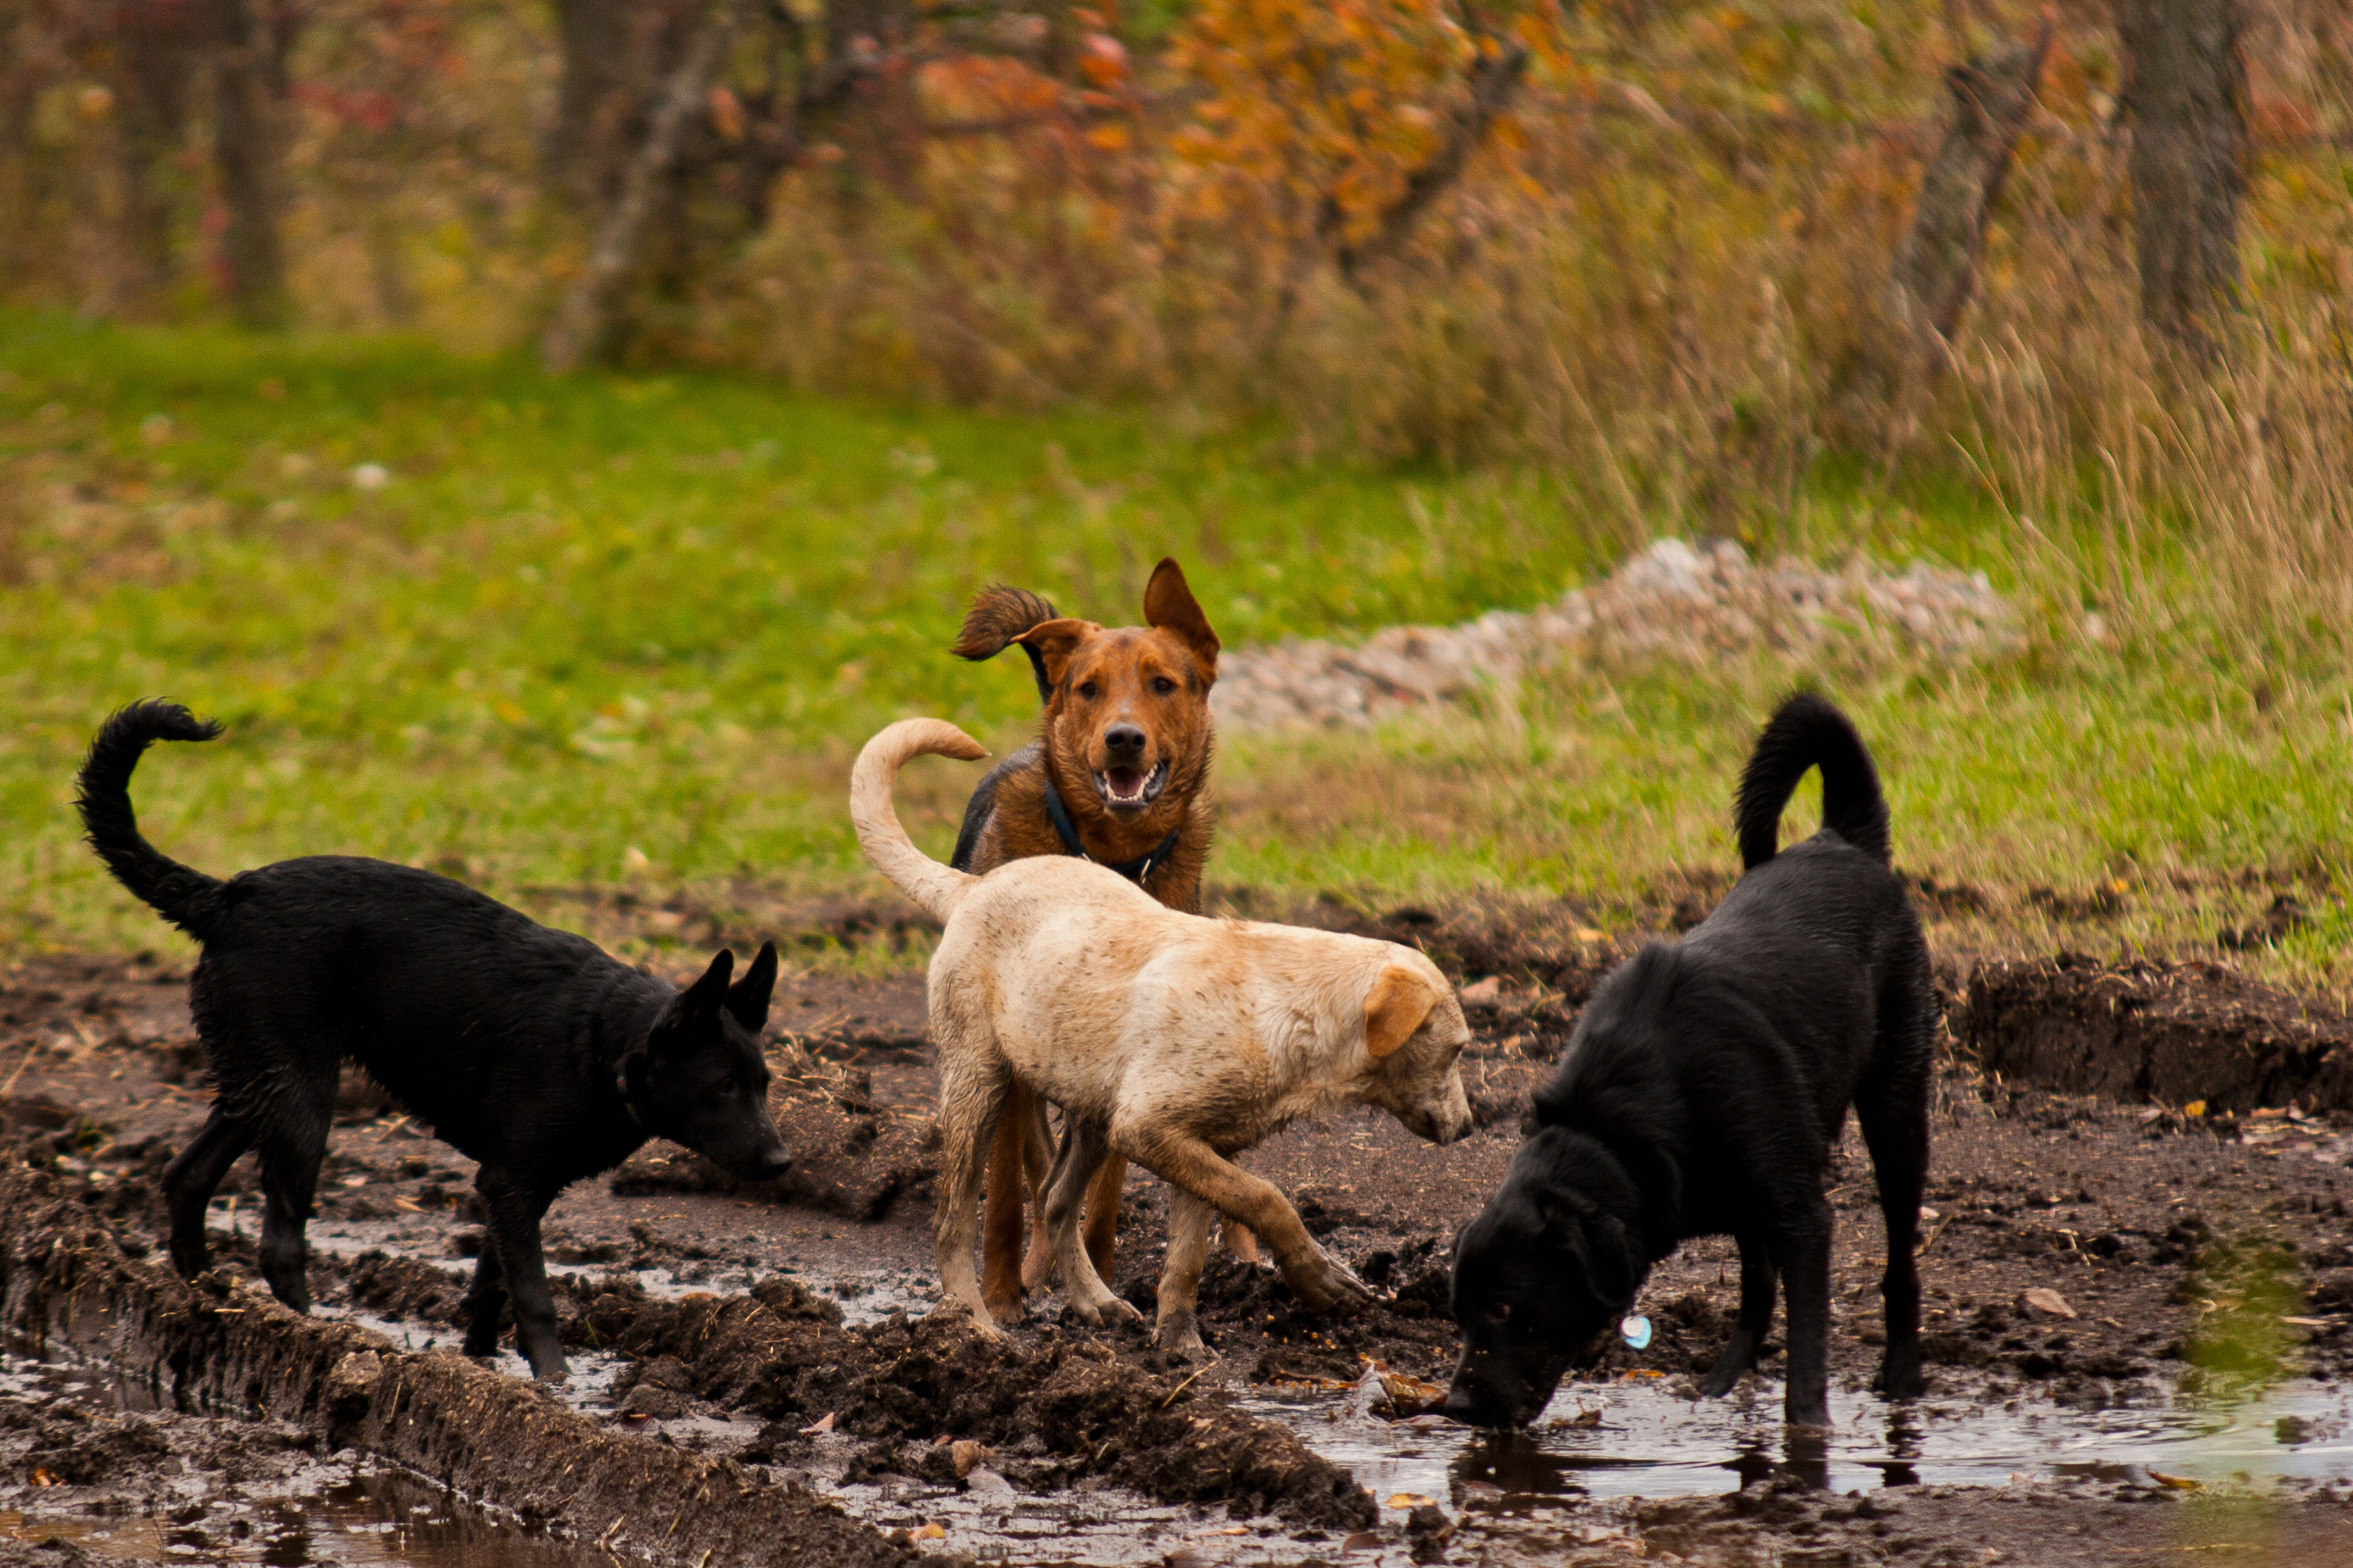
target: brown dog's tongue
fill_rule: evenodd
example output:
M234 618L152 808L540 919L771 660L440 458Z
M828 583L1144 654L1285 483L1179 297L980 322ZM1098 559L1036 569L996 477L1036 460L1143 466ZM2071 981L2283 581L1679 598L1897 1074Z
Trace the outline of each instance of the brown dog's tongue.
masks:
M1133 770L1114 769L1107 772L1106 780L1113 795L1123 798L1130 798L1141 794L1145 775Z

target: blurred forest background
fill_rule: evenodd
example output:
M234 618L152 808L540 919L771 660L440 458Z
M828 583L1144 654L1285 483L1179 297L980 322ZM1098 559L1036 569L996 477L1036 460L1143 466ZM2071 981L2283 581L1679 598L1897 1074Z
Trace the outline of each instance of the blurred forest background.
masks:
M743 366L807 390L1000 405L1165 402L1212 417L1274 418L1308 452L1461 461L1535 457L1594 476L1628 510L1694 510L1719 527L1778 504L1821 462L1956 461L2035 516L2111 485L2110 511L2238 489L2268 559L2346 568L2345 315L2353 274L2353 9L2337 0L0 0L0 275L11 301L165 319L227 309L248 322L416 330L460 349L535 343L558 370L595 358Z

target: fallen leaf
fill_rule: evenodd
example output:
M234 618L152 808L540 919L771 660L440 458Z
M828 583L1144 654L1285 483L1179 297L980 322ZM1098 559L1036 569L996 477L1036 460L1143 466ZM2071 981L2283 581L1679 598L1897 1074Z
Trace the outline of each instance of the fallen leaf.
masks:
M935 1521L927 1523L911 1532L911 1538L914 1540L943 1540L946 1538L947 1531L944 1526Z
M1387 1499L1386 1507L1395 1510L1409 1510L1431 1505L1435 1500L1423 1495L1399 1491Z
M37 1488L49 1488L62 1484L58 1479L43 1468L36 1468L29 1477L30 1484Z
M1370 1532L1357 1532L1346 1537L1340 1549L1345 1552L1372 1550L1378 1550L1383 1543L1382 1539L1378 1534Z
M2205 1115L2208 1103L2204 1099L2189 1101L2182 1108L2184 1115L2192 1118L2201 1118Z
M831 1433L835 1428L835 1414L829 1412L816 1422L800 1429L802 1435L819 1435Z
M617 1418L619 1424L633 1429L641 1428L651 1424L654 1419L650 1414L641 1411L633 1411L621 1414Z
M1621 1381L1642 1379L1662 1379L1667 1374L1659 1371L1637 1368L1629 1370L1621 1374Z
M1433 1384L1408 1374L1383 1371L1376 1374L1392 1413L1401 1418L1420 1415L1443 1402L1446 1392Z
M2059 1292L2047 1287L2036 1287L2022 1291L2019 1300L2023 1307L2044 1315L2072 1320L2079 1315Z
M1939 1210L1924 1205L1917 1211L1919 1219L1933 1221L1943 1217Z
M956 1474L960 1479L966 1477L989 1457L990 1450L979 1442L968 1439L958 1439L949 1445L950 1457Z
M1586 942L1598 942L1606 940L1605 933L1599 930L1589 928L1579 928L1573 933L1577 940Z
M2152 1479L2159 1484L2171 1489L2189 1490L2201 1489L2203 1483L2195 1479L2171 1475L2151 1468L2148 1472Z
M1501 976L1490 975L1483 979L1461 988L1458 994L1459 1001L1467 1005L1492 1005L1499 999L1502 988Z

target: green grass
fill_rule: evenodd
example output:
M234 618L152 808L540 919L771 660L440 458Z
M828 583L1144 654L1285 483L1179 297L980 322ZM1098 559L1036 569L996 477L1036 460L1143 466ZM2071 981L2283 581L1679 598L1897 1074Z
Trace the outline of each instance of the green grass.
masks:
M552 888L757 886L795 897L869 886L840 805L847 759L887 719L934 712L1000 742L1017 738L1036 701L1019 661L966 667L943 653L973 589L999 578L1041 590L1069 612L1130 622L1154 561L1177 554L1228 645L1528 606L1605 569L1625 541L1572 484L1535 476L1300 467L1271 437L1115 412L1023 419L814 401L745 380L690 374L548 381L518 363L456 359L413 342L273 340L0 315L0 686L16 721L0 738L0 948L125 950L167 940L76 842L69 776L97 720L131 696L169 693L230 726L222 742L154 753L135 787L150 835L184 859L221 872L302 852L351 851L448 868L530 907ZM1806 663L1562 672L1476 714L1360 733L1229 737L1219 766L1229 814L1213 879L1296 894L1567 896L1605 920L1636 920L1688 871L1730 872L1726 802L1748 735L1778 689L1810 678L1848 701L1881 754L1907 864L1990 889L1991 911L1946 933L1963 945L2191 943L2269 900L2241 871L2302 878L2322 921L2270 963L2330 988L2344 916L2315 882L2347 858L2348 683L2320 653L2263 663L2177 625L2104 650L2037 606L2028 652L1990 668L1871 667L1834 648ZM1998 510L1950 479L1928 475L1894 498L1854 478L1821 479L1778 539L1831 559L1852 548L1982 566L2042 607L2050 575L2010 547ZM928 763L909 774L910 818L941 847L973 770ZM2124 881L2123 911L2073 926L2028 896ZM381 489L353 484L364 463L389 470Z

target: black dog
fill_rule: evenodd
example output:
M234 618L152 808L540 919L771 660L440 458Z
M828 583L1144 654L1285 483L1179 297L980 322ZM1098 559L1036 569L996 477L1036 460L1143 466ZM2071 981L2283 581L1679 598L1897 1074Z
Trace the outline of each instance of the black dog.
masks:
M457 882L411 868L345 856L294 858L220 881L164 857L140 836L127 789L138 760L153 740L206 741L220 732L175 704L145 700L119 710L101 729L79 773L79 806L91 843L119 881L204 945L191 984L192 1010L219 1094L209 1121L164 1173L174 1265L186 1278L206 1268L205 1213L229 1165L258 1145L266 1197L260 1267L275 1296L297 1311L309 1310L304 1234L345 1058L353 1060L447 1142L480 1163L476 1184L490 1221L470 1295L466 1354L494 1353L502 1310L512 1296L519 1348L542 1379L565 1375L539 1239L543 1215L566 1184L617 1165L654 1135L679 1141L746 1180L776 1176L790 1164L765 1102L769 1076L759 1043L777 968L769 944L731 989L732 952L723 951L685 993L623 964L578 936L550 930Z
M1678 943L1649 945L1602 984L1584 1013L1553 1082L1535 1098L1535 1127L1497 1194L1458 1239L1451 1291L1464 1345L1444 1410L1467 1424L1522 1426L1540 1413L1567 1369L1630 1309L1650 1268L1690 1237L1730 1233L1743 1260L1738 1324L1701 1390L1721 1395L1754 1363L1771 1316L1778 1276L1788 1290L1787 1421L1824 1426L1831 1213L1821 1193L1824 1169L1852 1101L1875 1164L1889 1260L1883 1280L1887 1343L1877 1387L1893 1399L1919 1393L1918 1288L1913 1253L1928 1147L1926 1100L1936 1007L1926 946L1903 884L1890 871L1889 820L1873 763L1851 724L1824 700L1801 694L1784 702L1759 740L1740 783L1736 816L1746 874L1708 919ZM1797 782L1812 766L1823 771L1824 828L1810 840L1776 854L1778 820Z

